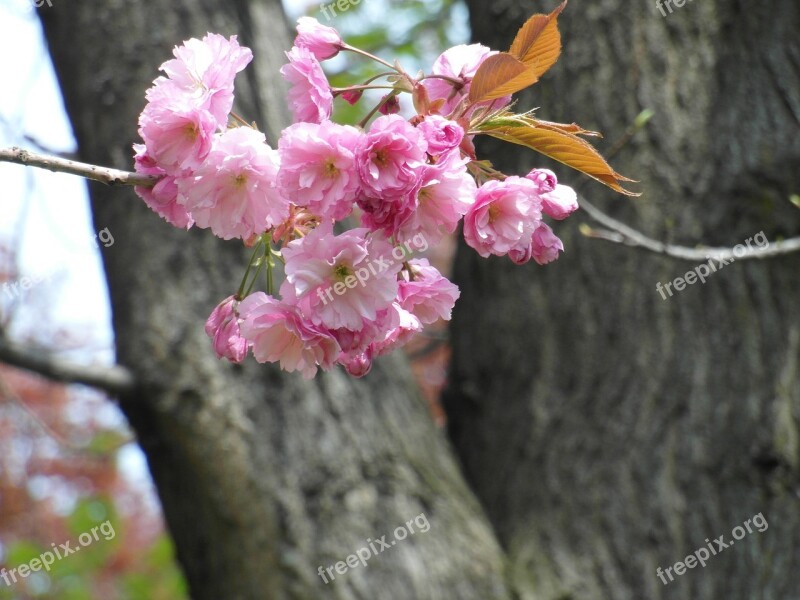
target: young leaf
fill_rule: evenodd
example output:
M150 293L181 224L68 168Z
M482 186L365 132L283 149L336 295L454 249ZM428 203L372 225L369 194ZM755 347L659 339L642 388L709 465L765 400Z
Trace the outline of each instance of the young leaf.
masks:
M561 38L557 26L557 18L567 4L567 0L565 0L548 15L538 14L529 18L516 35L509 52L513 56L532 69L538 80L557 60L561 51Z
M470 86L469 98L472 103L501 98L522 90L536 82L537 78L533 71L523 63L507 53L498 53L487 58L480 66L474 76Z
M619 193L631 196L641 195L622 188L619 182L630 182L635 181L618 174L589 143L573 134L548 124L541 125L532 119L526 119L524 123L513 125L501 125L488 128L483 132L502 140L528 147L583 173L606 185Z
M603 137L601 133L584 129L575 123L569 124L564 124L541 120L536 119L534 122L536 126L559 131L576 135L581 135L589 137Z

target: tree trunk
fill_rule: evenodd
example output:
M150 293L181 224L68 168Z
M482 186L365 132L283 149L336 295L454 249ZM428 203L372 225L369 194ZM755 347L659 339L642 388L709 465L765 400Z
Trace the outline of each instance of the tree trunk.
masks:
M371 598L506 598L501 551L476 499L465 485L444 435L434 427L423 402L412 388L408 365L398 357L381 362L363 382L337 371L310 382L249 361L239 367L215 360L202 325L216 303L236 289L247 257L238 243L217 241L208 231L179 231L165 224L128 190L91 185L95 227L109 227L116 241L103 254L113 312L119 362L134 371L141 384L137 392L120 400L145 452L194 599ZM40 12L83 161L131 169L137 117L144 105L144 92L175 44L208 31L236 34L257 53L255 62L237 82L239 110L265 127L272 141L286 121L286 106L277 69L292 41L279 2L159 0L147 2L93 0L44 8ZM318 574L318 566L328 567L380 538L424 513L431 532L418 531L363 566L353 568L326 585Z
M669 282L698 266L580 237L576 227L587 218L579 213L555 227L567 251L554 265L517 267L505 259L483 260L463 245L457 257L456 280L463 292L453 319L453 365L445 400L450 432L467 474L508 554L513 587L525 599L796 598L800 587L800 385L800 310L796 301L799 256L766 261L737 262L662 300L656 282ZM688 3L663 17L653 4L606 0L600 3L571 2L559 20L565 50L555 68L521 98L521 109L537 106L539 118L578 124L607 134L606 151L646 107L656 116L612 161L619 171L641 181L642 198L629 201L590 181L579 191L613 215L654 237L678 243L735 246L763 230L770 241L799 234L800 214L787 200L800 189L800 7L796 0L750 3L716 0ZM507 49L518 27L532 12L549 12L556 2L469 1L474 38L494 48ZM706 562L665 583L656 575L721 535L730 543L733 529L761 512L769 530L749 534ZM519 174L548 163L532 152L488 142L482 149L503 171ZM583 176L552 164L562 183L575 185Z

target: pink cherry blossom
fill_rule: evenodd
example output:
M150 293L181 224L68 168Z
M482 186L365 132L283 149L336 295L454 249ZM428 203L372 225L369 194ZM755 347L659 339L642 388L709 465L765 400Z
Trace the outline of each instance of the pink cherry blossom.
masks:
M240 326L242 333L252 345L253 354L258 362L279 362L282 369L290 372L299 370L305 379L310 379L315 375L318 367L328 371L332 368L340 353L340 348L335 340L326 330L315 325L300 314L297 307L278 300L262 292L256 292L241 302L239 309L243 321Z
M298 34L294 42L295 46L307 48L315 57L319 61L325 60L331 58L337 54L344 44L338 32L334 28L320 24L316 18L303 16L298 19L296 27Z
M165 171L157 166L155 160L147 154L145 145L139 144L134 144L135 158L135 169L137 173L159 176L159 181L152 187L136 186L134 189L138 196L142 198L151 209L175 227L189 229L195 222L184 206L178 202L178 190L175 176L167 175Z
M404 345L417 333L423 330L423 325L416 316L404 308L397 302L393 302L388 308L379 314L376 325L381 333L369 347L369 356L377 357L388 353Z
M222 35L209 33L201 40L194 38L187 41L181 46L174 49L173 53L176 58L163 63L160 69L168 75L168 83L162 77L156 81L156 85L165 84L196 100L198 106L209 111L220 125L224 128L233 103L234 80L237 73L243 70L252 59L251 49L239 46L236 35L226 39Z
M279 186L283 195L299 206L304 206L318 216L341 220L350 214L360 185L355 166L354 150L362 133L357 129L326 121L320 124L310 123L297 123L284 130L279 141L279 150L281 165L278 177Z
M401 307L411 313L423 324L431 324L439 319L450 320L451 312L460 294L458 287L443 276L435 267L431 266L427 259L413 259L407 262L411 268L411 275L407 272L403 272L403 279L399 281L398 301Z
M559 253L564 250L563 243L554 233L548 225L541 223L534 232L532 237L531 252L533 258L538 264L543 265L551 262L555 260L559 257Z
M218 124L216 120L210 112L192 104L184 98L159 94L157 99L148 103L139 118L139 132L143 139L148 153L160 168L173 175L183 169L194 168L200 165L210 151Z
M364 325L364 320L374 320L380 310L384 309L395 299L397 292L397 274L402 264L392 258L392 247L387 241L363 228L351 230L339 235L334 235L329 225L322 225L303 238L291 242L281 251L285 260L286 282L280 287L283 298L296 302L303 312L315 323L330 329L346 328L359 331Z
M447 153L459 147L464 136L464 130L458 123L437 115L428 115L417 127L422 133L427 143L427 150L430 155L435 156Z
M249 342L241 335L236 307L238 303L233 296L229 296L216 307L207 320L205 327L206 334L213 339L213 348L218 358L226 358L232 362L239 363L243 361L247 354Z
M282 67L279 71L290 85L289 96L289 101L296 123L300 121L318 123L330 119L332 108L333 98L328 81L319 62L308 49L295 46L286 54L290 62Z
M575 191L568 186L558 184L555 174L551 171L544 169L534 169L525 177L538 185L539 193L542 203L542 210L544 214L557 220L562 220L579 208Z
M474 180L466 170L467 159L458 158L456 153L451 153L448 159L440 163L426 167L420 183L413 193L414 203L406 218L392 232L398 241L405 241L421 234L431 244L438 244L444 236L455 231L459 222L475 202L477 187Z
M530 245L533 232L541 221L541 205L535 184L528 179L512 176L503 181L493 180L482 185L478 190L475 203L464 217L464 235L466 242L482 256L487 257L492 254L500 256L505 255L511 251L525 252Z
M489 48L480 44L462 45L452 47L441 54L434 63L432 70L432 75L439 75L458 80L461 84L460 88L456 89L453 83L444 79L436 78L428 78L423 81L431 101L442 98L445 102L438 112L443 115L451 114L464 97L468 95L471 82L479 67L485 59L497 53ZM505 97L494 102L494 107L499 108L505 105L510 101L510 97Z
M178 184L184 203L200 228L210 228L214 234L224 239L239 238L247 239L264 232L280 223L289 216L289 202L279 194L276 184L279 162L278 153L266 144L264 134L247 127L233 128L218 136L213 149L209 154L204 164L190 176L178 179Z
M367 135L361 138L356 149L356 162L365 196L376 198L387 196L398 196L410 191L419 180L425 163L427 144L421 132L399 115L386 115L378 118L373 122Z

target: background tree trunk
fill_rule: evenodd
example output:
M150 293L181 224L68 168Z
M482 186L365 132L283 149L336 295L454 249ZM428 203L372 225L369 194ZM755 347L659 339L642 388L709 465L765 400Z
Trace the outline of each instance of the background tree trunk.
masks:
M451 434L467 473L508 553L513 584L523 599L797 598L800 588L800 435L798 256L734 264L663 301L655 283L671 281L697 266L580 237L576 226L587 219L579 213L555 227L567 249L555 265L517 267L505 259L484 260L463 246L457 258L456 281L463 290L453 321L453 365L446 402ZM794 0L762 4L717 0L689 3L663 18L653 4L608 0L570 4L560 19L565 51L551 72L520 100L522 109L538 105L540 118L576 123L606 133L605 151L646 107L656 116L612 161L619 171L641 181L642 199L628 201L591 182L580 190L615 216L653 236L678 243L734 246L763 230L770 240L799 234L800 214L787 200L800 189L800 5ZM474 38L494 48L507 49L517 29L532 12L549 12L556 2L469 1ZM768 531L751 534L666 586L655 575L722 534L730 542L732 529L760 512L769 521ZM493 142L482 147L500 169L519 174L546 162L531 152ZM563 183L576 184L582 177L562 166L553 166Z
M194 599L371 598L506 598L500 549L477 501L465 485L443 434L435 429L423 402L413 390L408 367L399 357L379 363L365 381L356 381L337 371L310 382L249 361L240 367L215 360L202 328L216 303L236 289L246 258L239 244L219 242L206 231L179 231L165 224L128 190L91 185L95 227L109 227L116 242L103 253L113 311L119 362L135 371L142 389L120 401L145 451ZM148 2L97 0L55 5L40 12L83 161L131 169L137 117L144 105L144 93L174 44L209 31L236 35L256 52L256 61L237 82L239 110L265 127L272 141L288 119L278 68L292 42L279 2L159 0ZM424 512L432 529L420 532L326 586L317 574L318 566L331 566L377 538Z

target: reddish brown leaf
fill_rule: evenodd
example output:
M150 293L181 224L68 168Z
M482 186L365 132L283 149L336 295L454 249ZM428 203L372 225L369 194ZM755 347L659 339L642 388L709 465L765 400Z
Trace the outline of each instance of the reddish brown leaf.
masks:
M576 135L581 135L589 137L603 137L601 133L584 129L575 123L569 124L565 124L535 119L531 121L538 127L560 131Z
M478 69L471 83L469 96L470 102L480 102L504 97L519 91L535 83L537 77L532 70L523 63L507 53L498 53L484 60Z
M509 52L513 56L531 68L538 79L544 73L557 61L561 51L561 38L557 26L557 18L567 4L567 0L565 0L548 15L538 14L529 18L516 35Z
M571 133L554 128L528 124L526 125L501 125L485 131L485 133L503 140L528 147L581 172L597 180L620 193L631 196L641 195L622 188L619 182L629 182L633 181L616 172L605 160L594 147L584 140Z

